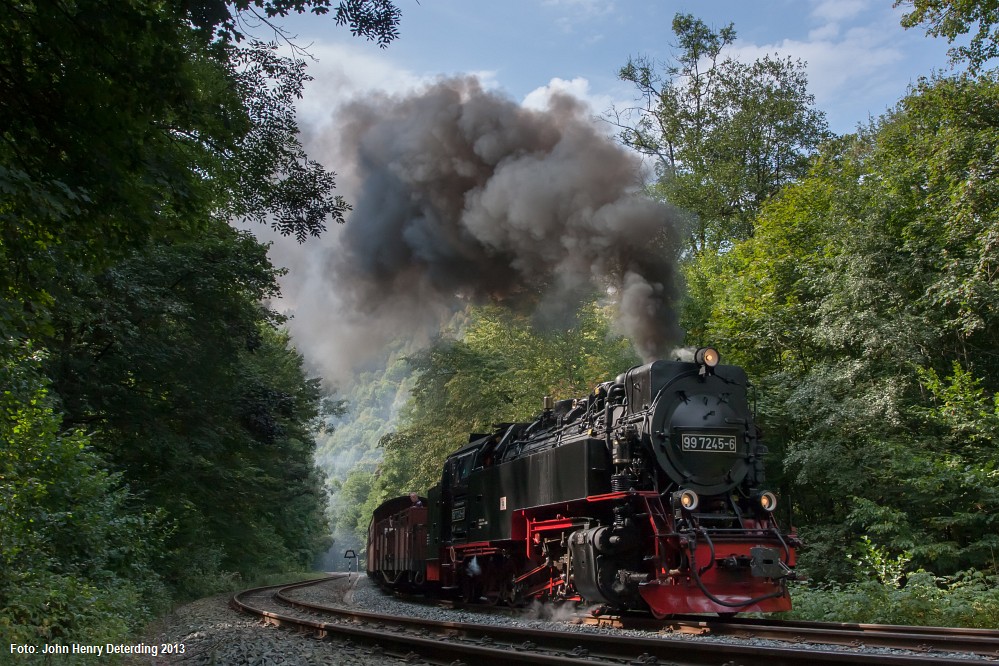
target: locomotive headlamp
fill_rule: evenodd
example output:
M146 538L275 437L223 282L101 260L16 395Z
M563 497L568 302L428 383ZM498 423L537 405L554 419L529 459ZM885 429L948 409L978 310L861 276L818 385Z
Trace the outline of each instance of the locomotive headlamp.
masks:
M717 350L711 347L699 348L695 353L695 362L701 365L711 368L715 367L719 362L720 356Z
M758 501L761 508L768 512L772 512L775 510L777 503L777 499L773 492L765 491L758 496Z
M688 489L684 489L673 493L672 497L674 509L693 510L698 506L699 498L697 494L693 491Z

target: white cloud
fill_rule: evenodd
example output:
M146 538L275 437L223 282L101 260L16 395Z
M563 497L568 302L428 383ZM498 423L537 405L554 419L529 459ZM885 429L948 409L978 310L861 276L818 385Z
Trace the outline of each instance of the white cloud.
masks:
M599 19L604 20L616 11L615 3L605 0L544 0L541 6L553 9L560 14L555 20L555 24L561 32L569 34L575 32L577 25ZM595 37L599 40L599 35Z
M835 22L853 18L871 7L872 3L867 0L822 0L815 7L810 14L817 19Z
M549 101L554 93L568 94L584 102L594 114L601 114L616 102L610 95L602 94L592 94L590 90L590 82L585 77L576 77L570 80L555 77L551 79L547 85L539 87L527 94L521 103L523 107L536 110L548 109Z
M809 41L814 41L831 40L838 36L840 32L840 27L838 23L828 23L811 30L808 35Z
M884 68L900 61L904 56L902 51L883 38L875 28L867 29L854 28L840 38L823 38L810 41L784 40L776 44L756 45L738 45L732 52L737 59L749 62L768 54L800 59L806 63L810 87L816 97L820 107L848 91L856 93L872 85L880 78L879 74Z
M906 45L899 42L898 15L879 6L877 11L863 12L871 3L857 1L823 2L816 6L813 17L829 21L810 31L806 40L787 39L774 43L757 45L740 41L732 46L731 56L748 63L767 54L800 59L806 63L810 91L815 95L817 107L826 111L834 122L837 113L850 99L855 106L857 100L882 98L886 95L903 94L899 89L899 70L906 60ZM872 109L876 116L883 110Z
M461 75L464 76L471 76L477 79L484 90L501 92L503 87L499 80L499 72L496 70L474 70Z
M339 44L318 41L308 50L317 60L309 62L307 72L315 79L308 83L303 98L296 106L302 125L315 126L324 126L330 123L332 113L338 107L354 98L376 90L392 93L403 93L429 81L432 77L422 76L400 67L397 62L380 53L372 55L371 50L351 43Z
M578 19L584 20L607 15L615 11L615 4L606 0L544 0L541 5L562 9Z

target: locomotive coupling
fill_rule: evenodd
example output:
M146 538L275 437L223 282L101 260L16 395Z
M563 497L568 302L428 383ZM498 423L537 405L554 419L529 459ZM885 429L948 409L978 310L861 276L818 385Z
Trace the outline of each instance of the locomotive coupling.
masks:
M757 546L750 549L750 567L751 575L755 577L775 579L793 577L794 572L782 561L780 551L776 549L762 546Z

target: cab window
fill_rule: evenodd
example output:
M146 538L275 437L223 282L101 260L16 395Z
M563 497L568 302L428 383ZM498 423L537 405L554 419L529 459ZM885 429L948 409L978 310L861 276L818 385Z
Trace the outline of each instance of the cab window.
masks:
M473 451L454 459L452 463L453 477L453 484L458 485L463 484L470 473L475 452Z

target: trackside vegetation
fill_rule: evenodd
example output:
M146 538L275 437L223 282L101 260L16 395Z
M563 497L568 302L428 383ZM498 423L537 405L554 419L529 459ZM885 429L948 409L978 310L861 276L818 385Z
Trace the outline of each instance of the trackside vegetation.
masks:
M342 219L348 204L335 194L333 174L307 156L298 138L294 107L307 78L302 61L252 37L247 25L272 25L291 12L312 12L384 46L396 38L400 11L387 0L345 2L272 0L129 2L102 0L7 1L0 6L0 364L0 644L29 646L120 643L170 605L273 572L306 570L329 541L324 480L313 459L316 430L329 415L317 379L308 379L278 315L265 305L277 294L278 271L267 258L267 248L232 221L267 223L302 242Z

